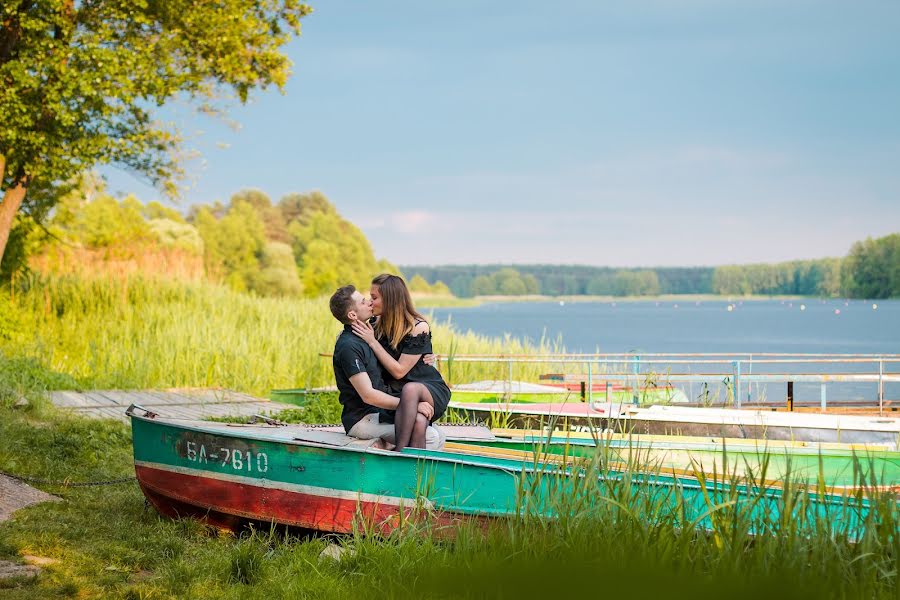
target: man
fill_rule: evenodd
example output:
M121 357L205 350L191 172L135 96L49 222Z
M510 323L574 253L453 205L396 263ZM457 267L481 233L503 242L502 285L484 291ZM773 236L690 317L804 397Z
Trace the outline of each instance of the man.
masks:
M341 420L347 435L363 439L381 438L393 444L394 424L379 422L380 410L395 410L399 403L399 398L386 392L387 388L382 379L381 368L373 352L366 342L353 333L352 324L357 321L365 322L372 317L371 305L354 286L350 285L338 289L330 298L329 305L333 316L344 325L344 330L337 339L333 355L333 367L342 410ZM443 445L443 436L436 428L428 424L433 414L433 406L423 401L418 407L416 427L425 428L426 449L440 449Z

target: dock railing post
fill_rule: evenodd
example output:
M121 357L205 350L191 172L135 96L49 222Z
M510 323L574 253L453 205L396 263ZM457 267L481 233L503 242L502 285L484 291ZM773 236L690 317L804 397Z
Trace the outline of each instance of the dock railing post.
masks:
M794 381L787 381L787 407L789 411L793 412L794 396Z
M821 385L821 398L820 402L821 412L826 412L827 401L826 400L826 384L823 382Z
M639 392L638 388L640 384L639 378L640 366L640 355L635 355L633 362L633 373L635 377L633 390L632 391L632 404L636 406L639 404Z
M880 355L879 360L879 389L878 393L879 405L879 415L883 417L884 390L884 359Z
M748 381L747 392L747 402L749 406L751 402L752 381ZM752 354L749 355L748 375L752 376L753 371L752 370L753 361ZM757 384L757 392L759 391L759 387Z
M587 365L588 369L587 388L587 401L589 406L593 409L592 384L592 368L593 364L592 361L588 360Z
M733 390L735 406L737 409L741 409L740 385L741 369L741 360L733 361Z
M512 391L513 387L512 383L513 379L513 364L512 359L508 359L508 388L506 396L506 400L511 402L512 398Z

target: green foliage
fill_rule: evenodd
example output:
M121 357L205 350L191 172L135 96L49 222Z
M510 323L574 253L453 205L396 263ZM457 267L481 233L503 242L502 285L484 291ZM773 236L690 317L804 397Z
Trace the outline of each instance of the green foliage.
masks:
M59 200L61 187L98 164L116 164L143 176L175 197L182 174L183 140L172 120L159 118L158 108L177 97L192 103L208 114L216 114L234 95L243 104L253 89L275 86L282 90L290 72L290 61L281 49L300 31L300 20L312 10L297 0L236 0L220 3L168 0L164 2L64 2L57 0L0 3L0 166L0 191L26 188L27 192L21 210L38 219Z
M77 387L75 380L70 376L52 371L44 366L36 358L18 357L8 357L0 351L0 408L9 408L19 400L23 398L29 401L31 406L43 400L43 396L48 390L73 389ZM10 340L3 340L3 325L0 323L0 343ZM0 309L7 308L0 299Z
M334 210L315 210L306 216L301 215L305 223L299 218L288 226L293 239L293 248L300 269L305 295L316 296L332 293L337 287L352 283L363 289L367 288L371 278L378 274L380 266L375 258L369 242L357 227L344 219Z
M844 290L849 297L858 298L887 298L900 296L900 234L894 234L876 239L869 238L853 245L848 256L844 261L842 277Z
M617 272L615 276L614 287L614 295L621 296L630 296L657 295L661 292L657 275L653 270L631 271L622 270Z
M303 226L308 224L313 214L322 213L335 213L336 209L326 197L320 191L313 191L306 194L291 193L285 196L280 200L277 206L282 215L285 222L290 223L296 222Z
M259 190L245 190L231 196L231 206L243 202L251 205L264 225L265 236L268 240L281 243L290 243L291 239L287 229L287 223L281 210L273 205L268 195Z
M204 243L207 273L214 277L220 276L233 289L240 291L252 290L254 279L261 269L260 262L266 241L264 226L256 211L249 202L238 201L230 206L226 214L220 219L215 219L209 210L201 210L198 214L195 223Z
M181 249L197 255L203 255L204 251L203 241L197 229L189 224L166 218L154 218L147 221L151 233L162 246Z
M843 292L854 297L889 297L877 295L899 278L895 253L889 236L880 240L861 242L854 247L847 259L830 258L780 263L714 267L663 267L651 269L619 269L570 265L517 265L514 270L519 274L529 294L633 296L667 294L775 295L804 295L834 297ZM449 289L459 297L501 294L517 295L522 293L522 286L510 277L510 268L497 265L447 265L436 267L402 267L411 277L420 276L428 282L450 281ZM850 274L859 270L859 284Z
M143 217L141 204L131 196L120 202L105 193L100 193L90 200L81 189L76 189L60 199L56 212L49 224L50 230L70 242L89 248L103 248L118 245L153 240L150 227Z
M290 246L284 243L276 242L269 242L264 246L260 262L261 270L254 276L252 287L255 292L268 296L299 296L302 291L302 285L298 276L298 272Z
M414 277L407 282L408 289L412 292L423 293L431 293L431 285L423 278L419 275L415 275Z
M448 286L442 281L438 280L431 287L431 292L436 295L447 296L451 296L452 292Z
M157 201L152 201L141 207L141 212L145 219L149 221L156 219L165 219L183 224L185 221L184 217L176 210L170 207L166 207Z
M257 190L249 190L233 195L229 206L193 207L191 220L199 231L205 245L205 263L208 276L223 281L237 291L251 291L264 295L289 296L303 295L314 297L330 293L339 286L351 283L365 289L372 277L381 272L396 272L396 268L385 260L377 261L366 237L355 225L344 219L321 192L286 195L274 207L267 195Z
M492 273L477 275L467 285L468 289L466 295L503 295L516 296L540 293L540 285L537 279L533 275L527 274L523 275L514 268L506 267ZM463 290L456 289L452 291L457 293Z
M840 295L840 259L831 258L806 261L796 261L774 264L760 264L723 266L715 268L712 285L714 292L723 295L809 295L831 297Z

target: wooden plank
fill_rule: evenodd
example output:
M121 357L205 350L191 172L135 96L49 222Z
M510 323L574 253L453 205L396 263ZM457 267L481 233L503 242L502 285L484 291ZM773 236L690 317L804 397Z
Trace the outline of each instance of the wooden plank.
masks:
M122 406L122 396L123 392L118 391L114 390L103 390L101 391L93 391L92 394L106 399L110 403L117 406ZM128 405L127 400L123 407L127 407Z
M148 390L140 390L132 392L132 397L135 398L134 402L142 406L154 406L158 405L159 399L155 396L148 393Z
M91 402L87 397L80 393L72 391L57 391L51 393L51 400L54 405L61 407L69 407L88 406Z
M115 406L116 404L111 401L107 398L100 392L94 391L87 391L82 394L90 400L91 404L95 406Z
M169 393L156 390L147 390L143 393L149 397L148 404L151 406L156 406L158 407L174 405L192 404L192 402L184 400L185 399Z

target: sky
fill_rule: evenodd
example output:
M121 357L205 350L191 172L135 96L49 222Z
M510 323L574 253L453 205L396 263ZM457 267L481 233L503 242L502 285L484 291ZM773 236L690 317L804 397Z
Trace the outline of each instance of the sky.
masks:
M275 201L287 193L320 190L367 235L377 256L402 265L556 263L623 267L740 264L845 255L854 241L900 231L900 1L632 0L628 2L436 1L383 2L331 0L312 4L314 13L303 20L302 35L285 48L295 67L283 94L271 90L257 93L248 105L232 105L227 122L200 115L185 103L167 106L165 117L179 123L196 156L184 164L190 176L178 208L221 200L242 189L261 189ZM111 192L152 200L160 194L127 173L104 168Z

